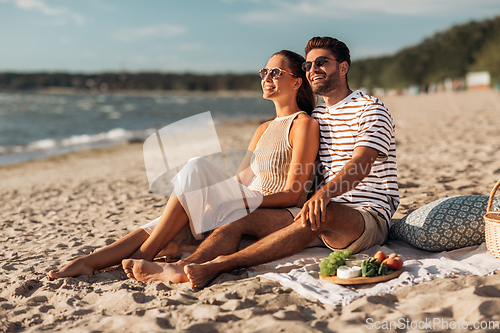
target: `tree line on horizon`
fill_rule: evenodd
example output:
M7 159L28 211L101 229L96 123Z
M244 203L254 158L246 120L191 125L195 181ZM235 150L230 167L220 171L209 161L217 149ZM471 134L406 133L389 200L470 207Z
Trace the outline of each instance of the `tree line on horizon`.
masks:
M354 61L349 72L349 80L355 87L405 88L415 86L426 87L432 84L442 82L447 79L457 79L464 78L467 73L473 71L489 71L493 83L500 83L500 15L492 19L487 19L454 26L445 31L437 33L431 37L414 46L406 48L393 55Z
M491 19L487 19L454 26L447 30L437 33L414 46L406 48L392 55L376 57L353 61L349 73L349 85L354 88L364 87L368 89L377 87L388 89L407 88L411 86L425 87L445 80L463 78L470 71L489 71L493 82L500 82L500 16ZM197 91L244 90L260 90L260 79L258 74L219 74L207 75L188 73L157 73L153 72L135 73L110 73L88 74L53 73L0 73L0 90L22 90L57 87L85 90L113 91L122 90L174 90Z

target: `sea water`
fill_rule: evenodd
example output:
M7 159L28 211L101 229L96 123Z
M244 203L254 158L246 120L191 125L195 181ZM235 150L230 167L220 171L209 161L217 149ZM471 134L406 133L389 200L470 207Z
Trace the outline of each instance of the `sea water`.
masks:
M0 93L0 165L12 164L28 160L43 158L73 151L121 143L128 140L141 141L158 129L189 116L210 111L216 125L227 123L241 123L251 121L259 121L275 118L274 104L257 96L226 95L222 96L202 94L198 95L177 95L138 96L122 94L94 95L72 94L49 94L22 92L14 93Z

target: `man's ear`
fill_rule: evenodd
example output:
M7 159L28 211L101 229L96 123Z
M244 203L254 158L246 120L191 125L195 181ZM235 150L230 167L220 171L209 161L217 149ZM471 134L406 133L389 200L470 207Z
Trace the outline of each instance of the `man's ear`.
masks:
M342 75L347 75L349 68L349 64L345 61L340 64L340 71Z

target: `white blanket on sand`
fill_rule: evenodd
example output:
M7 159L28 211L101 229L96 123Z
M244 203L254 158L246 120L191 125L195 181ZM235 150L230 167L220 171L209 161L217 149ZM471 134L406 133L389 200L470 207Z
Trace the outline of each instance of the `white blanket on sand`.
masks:
M350 286L343 286L324 281L319 279L319 262L331 252L329 249L320 247L308 248L293 256L266 264L249 268L249 276L262 276L276 281L283 285L291 288L304 297L316 299L325 304L339 305L345 305L365 295L372 295L391 292L400 286L407 286L412 285L435 278L474 274L480 276L490 274L496 270L500 269L500 260L489 254L484 243L479 246L469 247L452 251L435 253L417 249L401 241L390 241L382 246L375 246L362 252L372 256L379 250L389 253L397 253L404 259L404 271L398 278L379 283Z

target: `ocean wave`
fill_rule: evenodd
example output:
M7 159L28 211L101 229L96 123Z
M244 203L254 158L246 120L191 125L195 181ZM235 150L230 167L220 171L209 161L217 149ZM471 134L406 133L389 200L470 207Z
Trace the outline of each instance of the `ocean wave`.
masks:
M73 136L59 140L51 139L44 139L32 142L23 146L19 145L13 146L0 146L0 154L24 153L29 152L44 151L57 150L63 147L65 151L70 150L77 149L83 147L91 147L104 144L110 144L133 140L144 139L155 131L151 129L136 131L128 131L121 128L116 128L106 132L91 135L87 134Z

